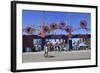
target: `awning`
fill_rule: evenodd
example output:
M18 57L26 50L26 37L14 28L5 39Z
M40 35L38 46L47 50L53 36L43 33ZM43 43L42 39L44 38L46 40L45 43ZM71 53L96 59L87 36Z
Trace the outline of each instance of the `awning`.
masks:
M79 44L79 47L84 46L82 47L87 46L88 46L86 43L82 42Z

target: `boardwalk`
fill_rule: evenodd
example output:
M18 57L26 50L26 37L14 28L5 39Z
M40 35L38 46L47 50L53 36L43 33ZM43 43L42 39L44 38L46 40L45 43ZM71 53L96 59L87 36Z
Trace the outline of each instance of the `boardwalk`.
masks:
M44 52L36 52L32 53L34 52L24 53L22 55L22 59L23 63L34 62L43 62L47 61L45 62L50 61L63 61L67 60L65 61L70 60L82 60L91 59L91 50L80 50L82 51L78 51L64 52L49 52L49 57L45 58L44 56Z

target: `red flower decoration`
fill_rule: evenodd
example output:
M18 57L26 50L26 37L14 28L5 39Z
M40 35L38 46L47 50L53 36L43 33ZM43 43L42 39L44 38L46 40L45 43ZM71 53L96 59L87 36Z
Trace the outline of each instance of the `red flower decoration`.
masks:
M65 27L66 23L64 22L60 22L59 25L60 30L61 29Z
M35 29L34 29L31 27L27 27L24 29L26 33L31 34L32 34Z
M87 24L86 20L81 20L80 23L81 28L86 28Z
M69 33L73 32L72 26L68 25L64 28L65 30L65 31Z
M57 29L57 24L56 23L52 23L50 26L51 29Z
M42 26L43 33L44 32L48 32L49 31L49 27L47 26Z

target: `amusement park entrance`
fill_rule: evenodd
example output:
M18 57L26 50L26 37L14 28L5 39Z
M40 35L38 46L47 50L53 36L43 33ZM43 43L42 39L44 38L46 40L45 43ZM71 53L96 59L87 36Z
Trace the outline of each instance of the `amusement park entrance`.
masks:
M23 35L23 52L36 52L43 51L45 47L48 47L48 50L51 51L68 51L77 50L88 49L86 48L90 49L90 34L85 34L87 35L73 35L70 39L68 36L62 35L48 35L44 38L39 37L41 36L35 35ZM78 41L75 41L76 40Z

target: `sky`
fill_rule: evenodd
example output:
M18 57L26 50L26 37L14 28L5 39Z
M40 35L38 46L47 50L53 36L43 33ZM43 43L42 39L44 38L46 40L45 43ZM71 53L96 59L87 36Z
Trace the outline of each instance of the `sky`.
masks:
M25 28L27 26L32 26L38 29L40 29L40 27L43 23L44 20L47 26L48 25L49 25L54 22L57 23L64 21L65 23L71 25L73 28L74 29L80 28L80 21L82 20L86 20L87 22L87 28L89 28L90 30L91 24L91 14L89 13L84 13L70 12L62 12L48 11L44 11L46 12L42 11L28 10L23 10L22 13L22 27ZM86 33L90 34L90 31L85 31L87 30L79 29L81 30L74 31L73 34L88 34ZM53 34L51 33L61 34L68 34L63 30L58 29L53 32L50 33ZM40 32L36 31L34 34L38 34Z

